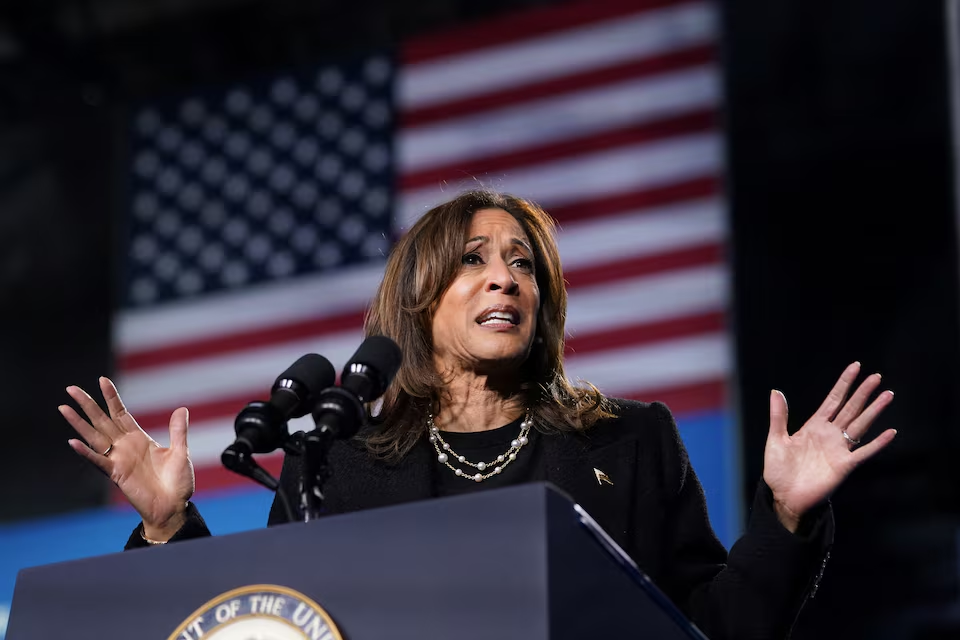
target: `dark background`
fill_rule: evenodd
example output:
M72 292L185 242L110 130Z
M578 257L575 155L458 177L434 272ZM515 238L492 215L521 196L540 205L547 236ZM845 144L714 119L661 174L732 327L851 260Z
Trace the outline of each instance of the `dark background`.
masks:
M770 387L782 389L790 401L793 429L813 412L845 365L858 359L898 395L878 425L901 430L892 447L857 471L834 497L838 535L822 588L800 620L795 638L960 638L958 456L960 452L958 268L945 16L941 2L734 0L722 3L727 101L728 191L732 224L744 469L744 494L747 505L760 475ZM219 84L341 52L393 43L407 36L548 1L365 0L312 2L237 0L68 0L8 1L0 6L0 382L5 408L0 449L0 519L7 520L103 504L106 482L66 447L69 429L56 412L68 383L94 388L98 374L110 373L109 344L113 249L122 198L124 123L136 103L203 84Z

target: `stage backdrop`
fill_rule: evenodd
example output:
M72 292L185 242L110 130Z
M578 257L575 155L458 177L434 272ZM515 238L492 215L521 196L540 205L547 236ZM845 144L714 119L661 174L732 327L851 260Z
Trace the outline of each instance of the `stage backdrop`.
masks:
M224 87L199 87L194 93L139 107L130 124L129 215L125 218L115 333L118 386L130 410L156 439L165 443L167 418L178 405L191 409L190 445L206 516L215 533L263 525L268 496L220 468L219 454L233 439L232 419L248 400L265 398L274 377L303 353L320 352L340 368L360 342L363 311L379 282L390 243L427 209L465 188L487 186L535 199L562 225L558 236L569 292L567 363L570 376L590 381L609 395L663 401L671 407L707 493L711 520L728 546L740 531L739 439L733 408L735 373L727 311L730 296L726 215L721 187L723 152L717 112L721 105L716 7L704 2L649 0L578 3L529 12L403 44L398 50L379 50ZM127 510L0 530L0 547L46 548L58 558L117 550L137 519ZM5 558L0 599L9 598L13 568L56 559L27 551L19 559ZM44 530L80 544L59 545L44 538ZM263 464L277 473L280 456L267 456Z

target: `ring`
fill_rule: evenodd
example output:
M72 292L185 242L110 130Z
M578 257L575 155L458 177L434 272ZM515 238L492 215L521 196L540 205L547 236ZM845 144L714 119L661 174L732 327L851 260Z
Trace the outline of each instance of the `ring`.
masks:
M108 455L112 450L114 445L112 444L110 444L106 450L100 455L104 456L108 456Z
M841 431L842 435L847 442L854 448L858 447L862 442L858 439L854 439L844 430Z

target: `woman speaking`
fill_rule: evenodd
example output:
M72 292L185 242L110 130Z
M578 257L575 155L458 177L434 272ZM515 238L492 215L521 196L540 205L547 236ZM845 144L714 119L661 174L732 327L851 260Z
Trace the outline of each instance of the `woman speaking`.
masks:
M726 552L709 525L703 492L666 406L604 397L594 386L572 386L563 371L566 291L551 218L531 201L487 191L469 191L427 212L395 246L364 324L367 335L385 334L399 344L405 358L376 415L354 440L335 444L330 455L331 478L325 486L324 507L332 514L533 481L551 481L578 501L695 624L711 638L774 638L787 636L799 610L818 583L834 534L828 498L855 467L890 443L897 432L888 430L860 448L859 441L894 395L887 390L866 406L881 377L872 374L847 398L860 369L857 362L847 367L816 413L792 436L788 434L786 398L775 390L770 397L770 429L764 453L764 469L745 534ZM66 405L59 410L85 441L70 440L73 449L108 474L143 518L126 546L148 546L210 534L190 499L196 487L187 446L187 408L177 409L170 418L170 448L154 442L126 411L113 383L104 377L100 384L109 416L78 386L67 389L88 420ZM281 491L296 499L301 459L287 455L281 476ZM268 518L271 524L287 521L277 500Z

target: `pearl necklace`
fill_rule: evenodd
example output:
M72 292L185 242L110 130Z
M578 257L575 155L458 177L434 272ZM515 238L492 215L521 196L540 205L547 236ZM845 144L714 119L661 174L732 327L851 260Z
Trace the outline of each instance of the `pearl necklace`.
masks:
M456 453L448 443L444 441L440 434L440 430L434 423L433 413L428 414L427 423L429 434L429 440L433 445L437 453L437 460L453 471L455 475L479 482L501 473L504 468L516 459L518 451L529 442L528 435L533 423L528 408L525 417L521 424L521 430L519 436L511 442L510 448L503 454L499 455L494 461L474 463L466 460L464 456ZM459 468L454 467L450 462L451 458L456 460L460 463L474 468L479 471L472 475ZM487 470L493 468L491 472L482 473Z

